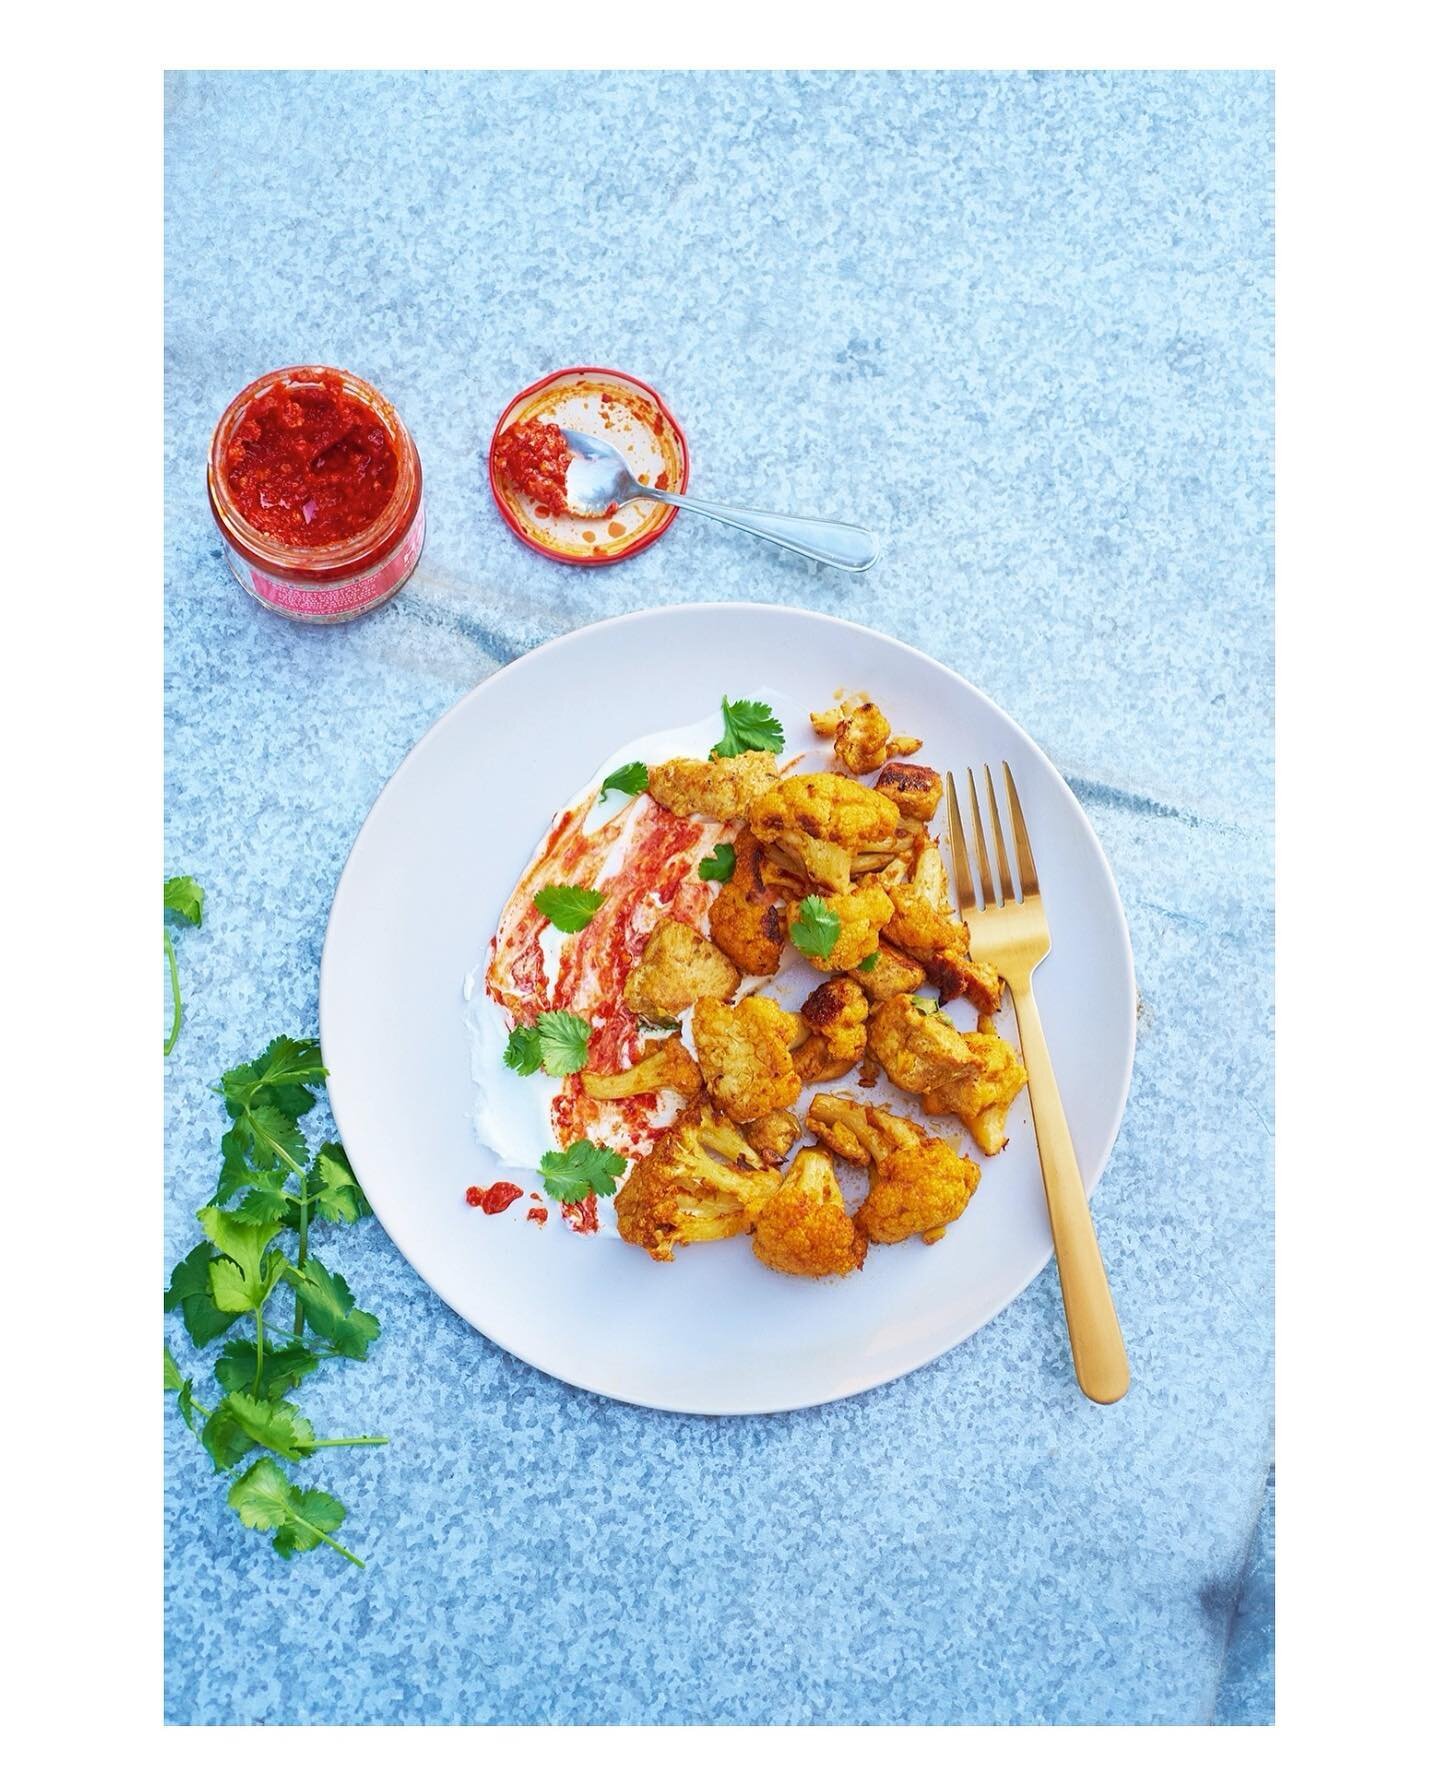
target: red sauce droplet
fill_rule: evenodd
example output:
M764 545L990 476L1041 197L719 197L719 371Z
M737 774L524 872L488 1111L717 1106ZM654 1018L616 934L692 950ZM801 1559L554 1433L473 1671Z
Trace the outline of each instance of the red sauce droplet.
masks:
M599 1228L597 1201L595 1194L589 1193L580 1201L565 1204L562 1209L563 1218L571 1230L582 1235L596 1233Z
M524 1190L511 1182L499 1181L487 1188L473 1186L467 1189L465 1198L468 1205L479 1208L487 1214L499 1214L524 1196Z
M654 482L655 489L664 490L669 490L669 479L668 470L662 470L657 477Z
M515 424L497 440L494 451L495 464L502 477L514 488L560 515L566 511L566 473L572 457L562 432L556 425L532 420Z
M542 1207L528 1210L526 1216L527 1221L535 1222L543 1226L546 1222L548 1217L547 1210Z
M269 386L248 404L225 450L225 475L235 507L253 528L277 542L293 547L323 547L354 539L381 516L396 491L400 462L388 428L373 408L348 390L337 374L325 373Z

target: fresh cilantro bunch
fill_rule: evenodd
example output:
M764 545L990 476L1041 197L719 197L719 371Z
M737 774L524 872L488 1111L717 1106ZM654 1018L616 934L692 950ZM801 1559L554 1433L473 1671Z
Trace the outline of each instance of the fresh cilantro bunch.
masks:
M169 1056L178 1040L182 1025L183 1014L177 962L169 924L172 918L187 925L200 927L203 917L204 891L192 876L166 878L164 885L164 909L166 918L163 930L164 950L169 974L172 1014L171 1028L164 1044L164 1056Z
M383 1435L317 1439L308 1418L283 1398L330 1358L364 1359L380 1329L377 1317L358 1307L344 1279L309 1252L311 1222L354 1223L372 1211L340 1145L330 1141L312 1154L301 1125L326 1077L317 1040L279 1037L256 1059L226 1072L216 1087L231 1123L221 1142L221 1164L215 1197L196 1214L205 1237L173 1270L164 1303L167 1312L178 1311L192 1344L204 1349L246 1317L252 1330L226 1340L212 1368L222 1394L212 1407L201 1403L167 1346L164 1387L175 1394L181 1417L207 1450L216 1471L229 1473L255 1451L266 1452L231 1483L227 1501L248 1528L272 1531L274 1548L285 1558L324 1543L351 1562L364 1566L331 1535L346 1514L341 1502L319 1488L301 1490L290 1482L273 1458L295 1463L329 1447L385 1444ZM290 1329L266 1320L267 1305L282 1283L295 1297Z

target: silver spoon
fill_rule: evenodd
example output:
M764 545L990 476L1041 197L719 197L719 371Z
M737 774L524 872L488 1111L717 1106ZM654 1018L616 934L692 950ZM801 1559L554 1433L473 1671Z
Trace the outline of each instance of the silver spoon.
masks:
M881 541L870 531L854 525L779 514L700 499L639 484L623 458L608 442L587 433L566 429L562 431L574 457L567 471L567 508L581 516L601 516L611 507L636 499L694 511L843 571L861 572L874 565L881 552Z

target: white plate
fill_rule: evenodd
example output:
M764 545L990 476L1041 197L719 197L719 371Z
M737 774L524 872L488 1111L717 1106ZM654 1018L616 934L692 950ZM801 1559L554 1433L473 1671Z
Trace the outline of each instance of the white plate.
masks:
M373 806L345 866L332 909L321 968L320 1031L336 1120L354 1168L388 1234L432 1289L487 1336L528 1363L577 1386L636 1404L709 1414L774 1412L835 1400L901 1376L961 1342L1015 1298L1048 1262L1052 1249L1026 1097L1011 1110L1009 1148L983 1164L980 1190L941 1244L873 1248L862 1273L834 1282L809 1283L764 1271L744 1238L683 1250L666 1266L611 1237L577 1237L553 1215L544 1228L524 1221L525 1202L492 1217L464 1204L466 1186L495 1180L500 1167L476 1141L463 979L483 957L498 914L550 818L623 741L690 722L716 708L719 697L770 684L820 708L838 688L869 691L899 730L924 737L921 761L945 769L1009 760L1022 796L1055 942L1036 987L1086 1186L1094 1189L1119 1128L1134 1059L1135 994L1129 941L1118 893L1096 837L1064 781L1020 728L976 689L926 655L870 630L809 611L717 603L640 612L578 630L522 657L467 694L411 751Z

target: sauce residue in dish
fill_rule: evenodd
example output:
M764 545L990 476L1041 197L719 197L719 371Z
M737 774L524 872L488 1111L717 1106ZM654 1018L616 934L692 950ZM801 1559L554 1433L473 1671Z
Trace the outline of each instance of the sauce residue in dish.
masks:
M264 390L252 400L235 426L225 450L225 475L235 508L256 531L288 547L326 547L353 539L382 516L395 491L400 469L396 448L381 417L331 371L317 371Z
M488 1214L497 1214L503 1212L516 1202L523 1198L524 1192L518 1185L505 1181L498 1181L488 1187L472 1186L466 1190L466 1203Z
M543 508L536 514L563 515L567 508L567 472L573 456L561 429L553 423L531 419L514 424L499 437L494 450L497 468L508 483Z

